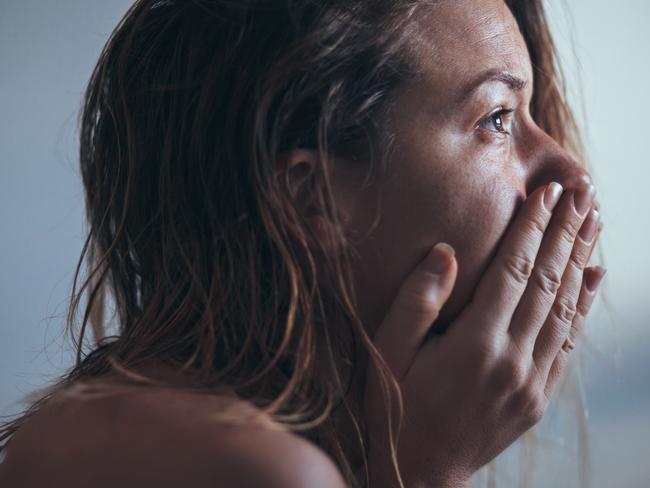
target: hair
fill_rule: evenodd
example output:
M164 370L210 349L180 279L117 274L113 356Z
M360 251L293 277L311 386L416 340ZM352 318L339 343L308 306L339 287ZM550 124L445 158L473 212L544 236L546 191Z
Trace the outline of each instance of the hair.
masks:
M380 373L388 409L402 407L399 388L357 315L349 263L354 256L354 241L345 233L334 204L330 175L334 164L362 160L370 176L379 175L389 159L390 141L383 139L382 116L394 90L412 73L407 48L417 9L437 2L408 0L137 0L112 32L87 85L80 116L80 166L84 186L88 233L75 273L66 324L76 346L76 364L21 415L0 428L0 452L8 446L11 436L58 391L115 370L141 385L161 384L134 371L138 364L154 359L191 373L193 389L214 395L227 387L281 424L312 440L333 457L350 486L365 486L368 471L353 465L337 433L334 415L346 415L355 427L365 468L365 427L358 400L352 393L366 373L358 360L359 350ZM531 112L538 125L577 157L582 146L566 98L541 0L509 1L528 48L536 77ZM323 246L283 174L281 152L304 147L318 151L318 163L309 169L309 211L325 218L327 234L342 245L336 253ZM391 453L397 470L394 448L399 428L391 429Z

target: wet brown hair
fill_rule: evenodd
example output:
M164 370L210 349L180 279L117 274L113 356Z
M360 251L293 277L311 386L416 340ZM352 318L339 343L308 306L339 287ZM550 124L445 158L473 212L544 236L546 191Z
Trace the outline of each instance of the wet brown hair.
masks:
M111 35L89 80L80 117L80 163L85 193L88 234L76 271L67 323L77 348L76 365L21 417L4 424L0 432L1 452L22 423L60 389L117 370L140 384L160 384L135 373L138 365L153 359L190 373L194 390L217 394L225 387L251 402L280 423L314 441L334 458L351 486L364 486L366 474L353 465L336 432L335 414L347 415L357 428L360 452L364 453L364 422L352 391L360 385L366 359L382 372L387 401L401 410L400 391L357 316L349 264L354 255L354 242L345 232L335 208L329 176L334 164L365 164L370 177L380 174L388 159L390 143L382 137L382 115L394 89L411 74L407 45L417 9L437 3L408 0L136 0ZM507 1L519 24L533 61L535 90L530 110L538 125L578 157L580 146L575 124L566 103L541 0ZM295 147L318 150L320 164L309 169L309 208L291 190L279 155ZM320 242L307 217L320 214L341 251L333 253ZM86 340L90 327L96 341Z

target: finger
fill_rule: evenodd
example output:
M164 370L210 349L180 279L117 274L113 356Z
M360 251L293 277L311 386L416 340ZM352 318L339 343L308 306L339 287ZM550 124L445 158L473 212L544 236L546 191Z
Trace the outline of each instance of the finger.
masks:
M561 196L563 189L560 184L554 182L546 186L534 191L526 200L507 232L494 259L487 269L476 290L470 309L481 315L484 323L494 324L494 327L507 329L515 309L526 287L540 245L553 211Z
M527 286L514 315L509 330L512 338L521 350L529 354L540 330L547 318L555 301L562 282L562 276L573 252L576 237L590 209L594 193L594 185L588 185L574 190L563 197L556 210L554 216L544 237ZM577 246L581 260L586 259L587 254L585 246ZM580 289L578 280L575 290Z
M592 209L580 230L562 278L562 283L550 312L534 344L533 359L542 377L546 377L553 361L569 333L574 318L577 312L577 307L583 280L583 271L587 264L590 249L594 241L598 226L599 214L596 210Z
M438 316L440 310L449 297L457 276L457 265L453 248L447 244L439 243L431 249L427 255L406 278L400 287L395 298L375 335L374 342L393 373L399 378L405 374L431 325Z
M577 307L577 312L572 324L569 337L572 343L575 342L581 331L587 315L592 305L598 289L606 272L604 268L598 266L585 268L584 272L583 283ZM545 381L545 393L546 399L550 397L569 359L569 351L561 348L555 358Z
M603 223L601 219L598 224L598 227L596 237L593 244L590 249L589 254L587 261L588 264L591 260L592 255L598 241L603 228ZM596 210L598 210L595 206Z

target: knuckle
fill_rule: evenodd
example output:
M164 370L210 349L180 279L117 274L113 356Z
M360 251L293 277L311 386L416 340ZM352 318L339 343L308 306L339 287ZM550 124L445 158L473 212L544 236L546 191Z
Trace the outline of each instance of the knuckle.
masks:
M519 390L525 383L527 378L527 370L524 364L515 356L513 355L503 359L494 370L491 380L492 386L499 395Z
M543 217L536 213L527 218L525 222L526 234L536 237L540 238L544 235L546 227L545 221Z
M534 425L542 419L545 411L546 403L544 399L544 395L537 386L535 382L527 382L512 395L511 402L511 408L516 415L522 418L527 425Z
M561 296L557 298L552 307L552 313L560 323L565 324L571 324L577 312L577 307L573 300L565 296Z
M560 238L572 245L579 230L579 223L572 219L567 220L563 220L558 223L560 230Z
M571 255L568 263L578 270L582 270L587 263L589 254L587 249L582 246L577 247Z
M551 266L540 266L536 273L536 281L539 288L548 295L556 295L561 285L561 275L556 269Z
M408 315L413 315L417 316L426 315L431 316L432 320L436 318L439 312L437 304L435 300L425 292L410 289L412 290L402 290L400 293L400 303L401 311Z
M591 303L589 303L585 300L580 300L576 307L576 315L583 317L583 318L587 316L589 312L591 307Z
M532 259L528 256L524 254L516 253L517 254L512 254L507 257L504 264L507 271L518 283L526 284L532 273L534 264Z
M417 283L412 280L408 280L401 285L398 292L399 302L401 306L406 312L420 314L424 313L437 315L440 304L436 288L425 282L430 280L426 280L425 277L418 277Z
M471 364L471 369L480 373L481 374L485 374L491 367L497 354L496 347L489 342L483 341L475 341L475 344L470 346L468 357L468 360Z
M527 420L530 425L535 425L541 421L544 415L546 409L544 403L539 401L534 403L528 411Z

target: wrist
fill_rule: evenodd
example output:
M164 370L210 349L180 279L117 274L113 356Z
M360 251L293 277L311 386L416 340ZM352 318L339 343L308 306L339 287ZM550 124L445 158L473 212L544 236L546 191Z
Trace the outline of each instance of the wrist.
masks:
M404 479L404 488L470 488L470 478L465 479L456 479L452 480L448 479L440 480L432 480L424 482L410 482ZM370 476L369 488L400 488L396 478L384 478L374 477Z
M375 488L426 488L469 488L471 485L470 481L473 471L461 465L452 463L448 460L438 459L439 463L432 463L432 458L423 459L416 455L408 455L401 451L398 455L398 460L401 478L403 485L399 483L397 473L387 447L371 443L368 452L368 465L369 471L368 488Z
M400 473L403 483L403 488L470 488L470 483L471 475L458 473L447 472L443 472L436 474L429 472L420 476L414 475L413 471L402 469ZM400 483L391 461L385 461L381 463L370 463L368 488L400 488Z

